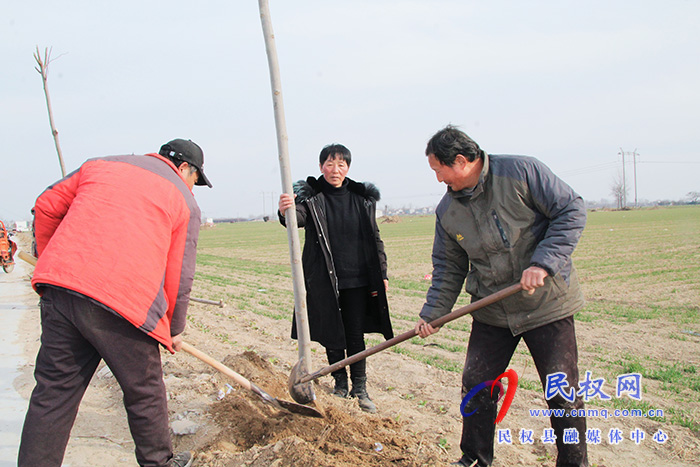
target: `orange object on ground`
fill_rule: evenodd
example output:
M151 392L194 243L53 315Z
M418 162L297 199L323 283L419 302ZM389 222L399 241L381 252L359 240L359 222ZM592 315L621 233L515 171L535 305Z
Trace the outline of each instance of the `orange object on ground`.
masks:
M9 234L3 222L0 220L0 263L3 269L6 273L10 273L14 268L14 255L17 249L16 243L10 239Z

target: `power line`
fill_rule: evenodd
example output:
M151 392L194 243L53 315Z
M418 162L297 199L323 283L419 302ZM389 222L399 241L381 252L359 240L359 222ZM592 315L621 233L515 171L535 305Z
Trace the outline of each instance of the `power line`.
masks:
M646 163L665 164L700 164L700 161L638 161L638 163Z
M622 169L621 190L619 204L623 207L627 207L627 188L626 173L625 169L629 164L633 164L634 182L634 202L635 208L638 204L637 185L637 163L652 164L689 165L700 164L700 161L687 161L677 160L673 161L661 160L639 160L639 154L636 149L633 151L624 151L621 147L617 156L622 156L622 160L605 162L595 165L557 172L557 175L566 178L591 174L597 172L608 172L612 169ZM625 156L633 156L629 159L625 160ZM655 157L664 157L656 153Z
M591 166L557 172L558 176L571 176L587 174L597 172L606 171L612 168L620 167L623 165L619 160L614 162L609 162ZM655 161L637 160L636 164L700 164L700 161ZM626 165L632 162L626 161Z
M566 176L579 175L597 172L603 171L607 171L612 168L620 166L620 161L615 161L582 168L566 170L558 173L559 176Z

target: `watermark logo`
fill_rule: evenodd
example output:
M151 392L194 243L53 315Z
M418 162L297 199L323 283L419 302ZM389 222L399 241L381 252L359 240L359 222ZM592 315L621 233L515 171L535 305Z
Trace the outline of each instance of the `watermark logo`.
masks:
M584 379L578 383L579 391L569 385L566 374L562 372L553 373L547 375L545 386L545 399L549 400L558 395L569 402L573 402L576 395L580 396L585 403L596 397L602 400L610 400L611 396L605 393L603 389L605 382L604 378L593 379L591 371L586 371ZM616 390L616 397L619 398L626 395L632 399L642 401L642 375L638 373L629 373L617 375Z
M480 391L490 386L490 394L493 395L494 386L499 388L499 393L497 403L504 397L504 391L503 384L499 381L505 377L508 381L508 387L505 393L505 398L496 418L494 424L500 423L508 412L517 388L518 378L517 374L514 370L510 369L498 376L495 380L491 380L480 383L470 390L468 394L464 397L460 405L460 411L463 417L468 417L474 414L478 409L478 407L469 413L465 413L465 408L468 402Z

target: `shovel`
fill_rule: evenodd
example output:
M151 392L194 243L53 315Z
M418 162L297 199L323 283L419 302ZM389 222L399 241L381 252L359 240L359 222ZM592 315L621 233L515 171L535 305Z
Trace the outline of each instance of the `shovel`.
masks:
M291 413L310 417L323 418L322 413L311 407L291 402L278 399L271 396L244 377L210 356L199 350L184 341L181 349L197 358L232 379L241 386L253 392L261 398L264 403L271 405L277 409Z
M331 373L335 371L409 339L417 335L415 329L412 329L386 341L319 370L313 373L302 373L301 369L295 365L292 369L289 384L289 390L293 399L299 401L297 397L297 385L307 384L312 381L320 377ZM429 323L435 328L440 327L449 322L508 297L522 290L520 283L517 283L458 309ZM304 395L302 391L300 398L303 400ZM291 380L294 376L296 383Z

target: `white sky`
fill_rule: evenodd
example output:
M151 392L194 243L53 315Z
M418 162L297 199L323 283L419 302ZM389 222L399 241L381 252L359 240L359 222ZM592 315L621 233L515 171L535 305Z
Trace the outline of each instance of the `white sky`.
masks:
M319 174L317 155L325 144L339 141L354 153L350 178L377 183L384 197L379 207L435 205L445 190L429 168L423 151L428 138L447 123L458 125L490 153L526 154L540 158L587 200L609 199L613 178L622 172L620 149L638 152L637 185L639 199L682 199L689 191L700 191L700 1L514 1L269 0L279 57L293 179ZM215 188L195 187L195 194L205 217L234 217L272 212L281 188L269 74L257 2L252 0L185 1L5 0L0 8L0 140L3 146L0 220L31 219L29 212L37 195L61 176L40 79L33 56L36 46L53 48L48 85L68 173L88 158L107 155L155 152L171 138L191 138L205 150L205 170ZM632 163L627 164L628 200L634 199Z

